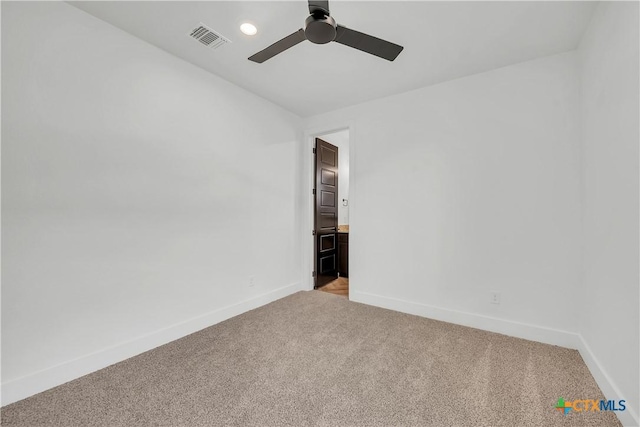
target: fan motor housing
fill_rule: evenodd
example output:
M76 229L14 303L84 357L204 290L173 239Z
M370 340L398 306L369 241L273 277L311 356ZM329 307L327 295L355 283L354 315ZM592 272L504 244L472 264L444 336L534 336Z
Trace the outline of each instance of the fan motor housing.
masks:
M325 44L334 40L337 34L336 29L337 25L335 20L330 16L322 14L322 16L312 14L306 19L304 31L306 39L316 44Z

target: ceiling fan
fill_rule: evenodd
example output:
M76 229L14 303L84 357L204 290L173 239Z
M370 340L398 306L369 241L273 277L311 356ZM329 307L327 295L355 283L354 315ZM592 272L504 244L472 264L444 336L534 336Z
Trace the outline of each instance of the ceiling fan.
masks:
M305 40L308 40L316 44L325 44L333 41L391 61L395 59L404 48L398 45L339 25L330 15L328 0L308 0L310 16L306 18L305 27L278 41L247 59L258 63L262 63Z

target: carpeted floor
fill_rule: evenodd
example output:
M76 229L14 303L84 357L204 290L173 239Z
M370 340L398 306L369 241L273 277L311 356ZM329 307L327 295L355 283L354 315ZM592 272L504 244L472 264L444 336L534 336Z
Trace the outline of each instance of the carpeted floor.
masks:
M331 294L314 291L298 293L53 389L2 408L2 426L215 426L219 425L290 426L603 426L620 425L612 412L562 414L553 408L559 399L601 399L602 395L577 351L546 345L359 304Z

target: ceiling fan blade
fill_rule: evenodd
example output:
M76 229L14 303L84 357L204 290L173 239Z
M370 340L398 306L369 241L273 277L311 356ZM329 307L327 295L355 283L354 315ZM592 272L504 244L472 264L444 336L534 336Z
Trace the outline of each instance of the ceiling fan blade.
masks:
M334 41L341 44L351 47L388 60L393 61L400 53L404 47L357 31L338 25L337 28L337 34Z
M309 5L309 10L310 14L315 14L313 13L319 10L323 11L326 15L330 15L329 10L328 0L310 0L308 1Z
M307 39L306 38L303 29L299 29L298 31L278 41L261 51L248 58L250 60L254 62L261 63Z

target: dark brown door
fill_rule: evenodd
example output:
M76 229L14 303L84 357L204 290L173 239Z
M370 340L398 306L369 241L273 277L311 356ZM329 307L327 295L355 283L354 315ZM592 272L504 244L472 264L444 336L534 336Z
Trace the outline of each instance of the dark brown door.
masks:
M316 137L315 160L315 269L316 274L315 288L321 287L338 277L337 241L338 195L338 148L331 144Z

